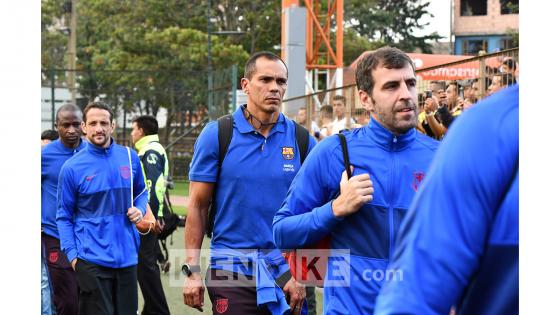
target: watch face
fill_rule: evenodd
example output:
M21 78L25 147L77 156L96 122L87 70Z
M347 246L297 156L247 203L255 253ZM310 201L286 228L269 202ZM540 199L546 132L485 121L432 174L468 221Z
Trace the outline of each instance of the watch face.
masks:
M186 276L190 276L191 274L191 272L188 265L186 264L185 263L182 267L182 273Z

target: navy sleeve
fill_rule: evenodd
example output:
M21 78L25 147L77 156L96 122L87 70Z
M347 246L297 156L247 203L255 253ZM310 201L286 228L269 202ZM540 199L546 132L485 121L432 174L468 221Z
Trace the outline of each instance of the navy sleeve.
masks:
M317 145L311 152L291 184L285 200L273 220L273 237L278 248L287 249L300 248L318 241L328 234L341 219L335 217L332 211L332 203L333 191L337 191L340 179L340 173L337 180L336 172L331 166L332 156L331 158L332 146L339 142L337 137L330 137Z
M387 280L377 300L375 314L448 314L451 307L456 303L478 267L485 248L495 213L516 169L518 152L518 108L511 105L512 99L489 98L461 115L453 125L437 152L423 185L415 198L399 232L398 243L393 259L388 269L401 276Z
M197 139L194 148L194 154L190 165L189 178L192 181L216 183L217 177L219 153L218 142L218 127L217 122L210 122L203 130Z

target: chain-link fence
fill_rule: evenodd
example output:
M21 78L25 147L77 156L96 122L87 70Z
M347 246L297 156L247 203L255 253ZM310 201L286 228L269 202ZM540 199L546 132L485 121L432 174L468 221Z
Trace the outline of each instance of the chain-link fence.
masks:
M164 146L172 142L176 148L170 148L170 161L174 164L178 163L183 168L188 165L195 137L200 130L196 126L202 126L209 116L214 118L231 112L235 106L238 76L237 67L212 71L166 70L78 70L74 71L76 82L74 89L67 82L69 69L42 69L42 130L51 129L54 125L56 110L65 103L73 102L83 109L90 101L99 100L106 102L113 109L116 126L113 136L119 144L131 145L130 134L133 118L140 115L147 114L156 116L160 125L160 140ZM186 176L184 169L176 169L172 167L171 173L179 173L182 177Z
M416 71L418 81L417 90L420 104L422 106L428 89L434 93L445 93L445 88L451 83L457 83L459 97L467 99L466 90L474 91L474 99L470 101L475 102L485 97L497 89L517 82L519 75L519 49L515 48L495 53L470 58L459 61L422 69ZM345 115L346 121L345 127L349 129L368 120L370 115L364 111L358 97L358 92L354 83L343 87L323 91L299 97L284 100L284 104L291 103L287 108L306 108L306 119L304 123L308 130L312 130L314 125L321 128L324 115L329 116L328 111L332 112L333 99L335 95L343 95L346 99ZM291 118L297 118L297 111L285 112ZM292 106L295 102L299 106ZM335 119L331 116L330 120Z

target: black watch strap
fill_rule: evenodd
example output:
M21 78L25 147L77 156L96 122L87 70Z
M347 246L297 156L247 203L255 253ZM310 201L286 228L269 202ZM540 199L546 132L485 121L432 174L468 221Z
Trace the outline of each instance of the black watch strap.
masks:
M277 278L275 281L278 286L282 289L284 288L287 283L292 277L290 270L288 270Z
M201 271L201 269L199 265L189 265L185 263L185 264L182 265L182 272L185 276L189 277L192 273L200 273Z

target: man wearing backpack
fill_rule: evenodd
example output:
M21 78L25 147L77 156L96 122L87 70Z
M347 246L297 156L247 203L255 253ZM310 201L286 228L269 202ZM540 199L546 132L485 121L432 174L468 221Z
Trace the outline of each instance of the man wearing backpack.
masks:
M281 114L280 108L287 85L288 75L287 67L279 57L269 52L260 52L252 56L247 63L241 85L248 97L247 104L243 105L233 113L207 125L197 140L189 173L190 183L187 221L185 229L186 263L182 269L186 276L183 292L185 304L202 311L205 290L200 272L200 249L207 224L213 224L209 270L205 276L214 313L243 314L283 314L291 309L299 314L305 298L305 288L291 277L288 265L272 239L272 219L300 166L302 158L314 147L315 141L306 130ZM209 207L212 215L208 218Z
M159 232L162 226L163 218L163 210L164 196L166 189L166 180L169 168L167 156L165 150L159 141L158 132L159 126L156 118L148 115L143 115L133 119L131 137L140 158L147 188L149 192L149 205L157 219L156 228ZM138 281L145 301L142 315L159 314L163 315L170 314L160 277L160 271L157 262L157 256L160 251L158 240L156 233L149 233L140 237L140 248L138 254Z
M385 277L394 276L385 271L395 244L395 239L400 223L421 183L435 152L438 142L416 131L418 111L414 63L405 53L395 48L384 47L364 55L359 62L356 71L356 80L361 104L373 114L368 125L343 134L338 137L328 137L320 142L309 157L292 184L282 206L274 218L273 225L274 240L279 248L303 248L311 246L326 237L330 237L331 255L328 260L326 277L324 281L324 314L372 314L375 306L375 301Z

